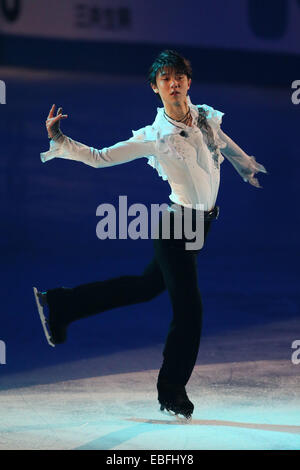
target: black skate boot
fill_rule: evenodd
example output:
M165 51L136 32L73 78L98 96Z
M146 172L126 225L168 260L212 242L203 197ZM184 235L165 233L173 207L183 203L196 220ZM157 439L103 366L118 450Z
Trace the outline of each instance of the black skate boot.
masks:
M165 408L168 411L172 411L176 414L182 414L185 418L190 419L194 410L194 405L189 399L183 385L173 384L168 383L163 381L158 381L157 385L158 395L158 400L161 406L160 409L162 412Z
M36 287L33 287L34 294L39 314L43 328L47 341L50 346L55 347L56 344L60 344L65 342L67 337L67 327L69 323L64 317L63 313L50 306L47 297L47 292L39 292ZM46 316L45 312L46 308L48 311L48 315Z

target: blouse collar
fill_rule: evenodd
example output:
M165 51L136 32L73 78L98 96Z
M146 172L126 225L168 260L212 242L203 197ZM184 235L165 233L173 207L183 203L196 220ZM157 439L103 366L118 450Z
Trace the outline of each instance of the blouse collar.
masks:
M187 95L187 103L190 109L193 121L192 120L193 126L188 126L184 123L178 122L170 118L166 118L164 112L164 107L157 107L157 115L154 124L158 125L164 129L164 131L168 131L172 133L179 133L183 129L187 129L187 128L191 129L195 126L197 126L198 113L199 113L197 106L193 105L190 99L189 95Z

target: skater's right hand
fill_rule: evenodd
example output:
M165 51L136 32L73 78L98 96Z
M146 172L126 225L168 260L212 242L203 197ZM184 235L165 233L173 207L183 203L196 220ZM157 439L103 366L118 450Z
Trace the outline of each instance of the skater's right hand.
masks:
M66 118L69 116L67 115L63 115L62 112L62 107L58 108L57 114L53 117L54 112L55 108L55 104L53 104L50 110L48 117L46 121L46 127L48 134L49 139L58 140L59 137L63 135L61 131L59 125L60 123L60 119Z

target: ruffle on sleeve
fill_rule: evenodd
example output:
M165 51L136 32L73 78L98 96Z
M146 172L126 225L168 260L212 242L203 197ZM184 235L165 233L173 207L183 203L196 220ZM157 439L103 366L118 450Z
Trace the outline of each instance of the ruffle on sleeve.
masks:
M147 126L143 128L136 131L132 130L133 135L132 140L156 141L156 147L158 151L158 155L160 152L164 153L168 151L168 148L164 140L165 139L160 139L159 132L155 130L154 126ZM148 158L147 164L149 164L152 168L156 170L159 176L164 180L168 180L167 176L159 162L157 156L153 155L149 155Z
M158 175L165 181L169 179L168 178L162 167L155 156L149 156L148 159L147 164L148 164L157 171Z
M44 163L52 159L57 157L64 158L64 146L65 138L62 138L57 141L55 141L51 139L49 143L50 147L48 151L40 153L40 158L43 163Z
M130 138L131 141L143 141L147 142L152 141L152 142L156 140L156 132L154 127L150 125L149 125L134 131L136 130L132 130L133 137Z
M157 156L149 156L148 161L147 163L153 168L157 171L158 175L165 181L168 180L167 174L164 171L159 161ZM156 141L156 145L157 155L169 153L169 148L165 138L161 138L159 131L157 131Z
M231 163L235 168L245 182L249 182L252 185L258 188L263 188L259 183L258 179L253 176L259 172L267 173L267 171L263 165L257 162L254 156L247 155L247 158L240 156L235 156L233 157L226 155L226 157Z
M220 125L222 124L222 119L225 113L222 112L217 110L210 106L205 104L198 106L201 108L205 111L206 116L207 120L210 125L212 129L214 134L214 138L215 142L219 149L225 148L227 144L220 137L218 133L220 129ZM222 161L223 157L221 157Z
M211 125L218 128L221 124L222 122L222 118L225 113L222 112L217 110L210 106L205 104L201 104L200 107L205 110L207 119Z

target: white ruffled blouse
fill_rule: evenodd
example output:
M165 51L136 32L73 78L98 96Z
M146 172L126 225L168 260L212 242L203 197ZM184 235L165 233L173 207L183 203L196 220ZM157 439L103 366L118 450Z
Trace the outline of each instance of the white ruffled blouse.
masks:
M80 161L96 168L102 168L127 162L144 157L148 159L147 163L156 170L161 178L168 182L172 191L168 198L174 203L184 206L206 210L210 210L215 206L220 182L220 165L224 160L223 154L233 165L244 180L257 187L261 187L258 181L253 175L259 171L266 172L265 168L257 162L253 156L249 156L222 131L220 127L224 113L220 112L205 104L197 106L193 105L188 95L187 99L193 119L192 126L187 126L164 116L164 108L157 108L157 115L152 125L146 126L136 131L132 131L133 135L130 139L102 149L95 149L63 135L56 141L50 139L50 150L39 154L43 163L54 158L62 158ZM207 120L211 127L216 145L216 151L212 152L206 141L205 135L197 125L199 108L205 111Z

